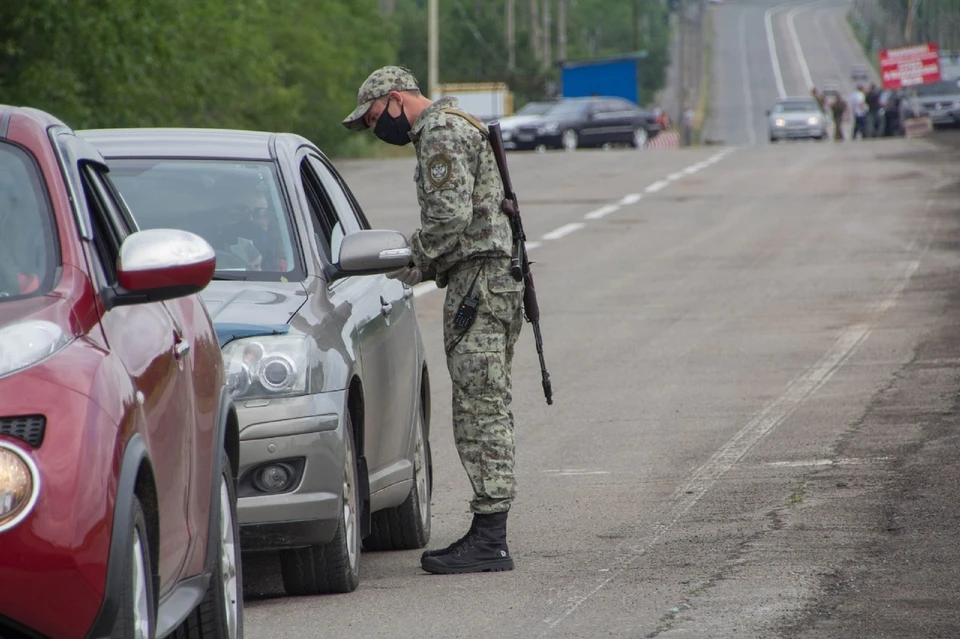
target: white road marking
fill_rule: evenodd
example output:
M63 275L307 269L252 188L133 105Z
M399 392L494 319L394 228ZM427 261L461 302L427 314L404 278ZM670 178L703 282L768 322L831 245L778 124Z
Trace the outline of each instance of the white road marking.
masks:
M609 204L606 206L602 206L598 209L590 212L583 216L586 220L597 220L610 214L620 210L620 204Z
M781 7L774 6L768 9L765 13L764 17L768 46L772 65L780 98L786 97L786 92L784 87L782 74L777 53L771 20L772 13L780 11Z
M811 76L795 27L795 18L797 13L808 9L823 2L821 1L795 8L788 13L787 20L788 31L792 40L799 64L808 90L812 89L814 86Z
M576 222L578 223L569 223L543 235L543 240L554 240L559 239L584 227L584 223Z
M873 323L859 323L843 330L830 349L819 361L795 378L778 398L765 407L723 446L714 453L708 461L694 472L687 483L675 491L671 499L673 506L665 516L667 523L659 525L646 545L618 548L617 557L627 555L611 570L611 574L583 595L573 598L563 611L553 619L545 619L544 623L550 628L555 627L606 586L663 538L692 507L762 439L778 427L805 401L824 385L856 351L872 332ZM919 265L918 261L908 263L896 286L872 306L875 322L884 311L894 306Z
M752 94L752 90L750 84L748 64L749 60L746 47L745 21L746 11L741 11L739 23L739 32L741 55L741 74L742 74L746 122L749 142L753 146L756 142L756 134L754 126L754 120Z
M611 471L580 469L557 469L553 470L545 470L541 472L563 476L573 476L596 475L604 475L611 474Z
M658 180L644 189L644 193L654 193L665 188L685 175L690 175L704 169L721 160L736 151L736 147L730 147L704 160L671 174L664 179ZM622 207L636 204L642 199L643 195L639 193L633 193L625 196L617 202L599 208L584 215L586 220L597 220L617 211ZM543 242L562 238L585 227L586 223L580 222L565 224L542 236ZM420 283L414 287L414 297L420 297L439 289L434 281ZM541 247L542 241L528 241L525 245L528 251Z
M819 467L842 465L858 465L866 463L873 463L889 461L895 458L885 456L880 457L862 458L849 458L827 459L769 462L763 464L762 466L788 468Z

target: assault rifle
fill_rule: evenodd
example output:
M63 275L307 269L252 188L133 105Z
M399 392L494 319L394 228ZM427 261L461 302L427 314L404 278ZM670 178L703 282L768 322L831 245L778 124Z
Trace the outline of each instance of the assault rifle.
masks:
M494 122L488 126L489 138L503 184L505 197L500 204L501 211L507 215L511 223L513 238L513 247L511 257L511 273L516 280L524 282L523 304L526 318L533 328L542 377L542 384L547 405L553 405L552 386L543 355L543 342L539 323L540 313L532 274L525 244L526 238L523 228L516 194L513 189L507 165L500 123Z

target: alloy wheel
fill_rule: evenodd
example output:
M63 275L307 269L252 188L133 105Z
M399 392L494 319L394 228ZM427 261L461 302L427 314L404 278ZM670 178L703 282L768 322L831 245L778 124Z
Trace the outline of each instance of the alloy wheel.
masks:
M134 605L133 614L133 639L150 639L150 605L148 583L149 577L147 573L145 555L146 550L143 541L142 534L139 529L135 529L134 535L132 564L133 574Z
M236 540L234 532L233 510L231 506L230 494L226 479L222 477L220 494L221 522L221 575L224 585L224 594L223 598L228 635L231 639L238 636L239 601L237 565L236 558Z

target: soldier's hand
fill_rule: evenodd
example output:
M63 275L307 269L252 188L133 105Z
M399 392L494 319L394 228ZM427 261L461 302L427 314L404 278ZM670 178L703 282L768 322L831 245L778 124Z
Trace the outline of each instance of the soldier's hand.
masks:
M415 267L406 267L387 273L386 277L390 279L397 279L409 286L414 286L422 281L422 273L420 269L414 266Z

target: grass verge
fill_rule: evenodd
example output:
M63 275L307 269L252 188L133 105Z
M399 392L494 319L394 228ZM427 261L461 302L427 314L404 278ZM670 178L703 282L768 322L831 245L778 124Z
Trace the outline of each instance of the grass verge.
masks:
M872 53L871 48L870 36L857 19L853 10L847 11L846 19L847 25L854 37L861 47L864 52L867 59L879 76L880 73L878 57Z

